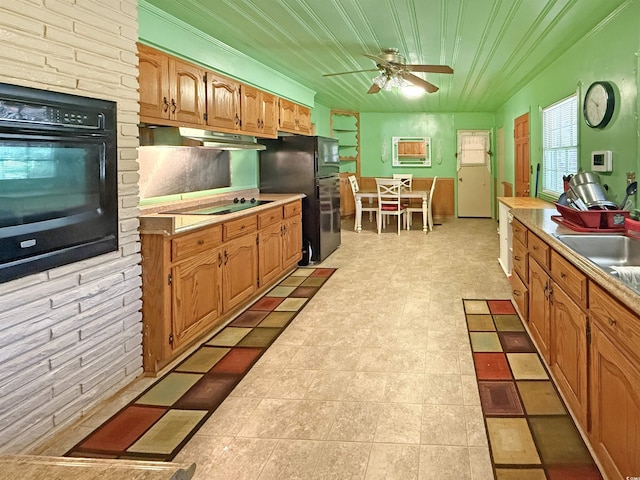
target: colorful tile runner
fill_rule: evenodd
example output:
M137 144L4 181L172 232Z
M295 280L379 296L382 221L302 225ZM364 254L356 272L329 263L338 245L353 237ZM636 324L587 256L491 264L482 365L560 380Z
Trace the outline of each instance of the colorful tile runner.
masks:
M130 403L65 454L72 457L117 458L164 461L171 461L223 401L258 359L336 270L328 268L299 268L273 288L217 333Z
M481 404L487 430L494 473L497 480L602 480L601 475L564 404L549 374L525 329L510 300L463 300L477 378Z

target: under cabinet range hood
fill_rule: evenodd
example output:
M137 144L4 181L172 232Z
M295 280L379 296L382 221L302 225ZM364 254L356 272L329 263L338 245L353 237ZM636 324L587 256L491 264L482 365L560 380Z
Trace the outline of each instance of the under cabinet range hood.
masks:
M220 133L201 129L182 127L154 126L147 125L140 125L140 146L187 146L225 150L265 150L265 146L256 142L253 137L245 135Z

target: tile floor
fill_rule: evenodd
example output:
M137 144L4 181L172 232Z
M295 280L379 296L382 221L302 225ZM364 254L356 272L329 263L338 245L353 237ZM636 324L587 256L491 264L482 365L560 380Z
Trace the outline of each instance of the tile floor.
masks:
M418 221L398 237L391 226L379 236L375 232L375 224L365 221L363 233L353 233L353 220L343 221L342 246L319 266L339 268L280 336L174 460L197 463L195 479L429 479L493 479L462 298L510 298L510 286L498 263L497 221L486 219L449 219L425 236ZM55 455L63 454L149 386L155 379L142 378L109 404L35 453Z

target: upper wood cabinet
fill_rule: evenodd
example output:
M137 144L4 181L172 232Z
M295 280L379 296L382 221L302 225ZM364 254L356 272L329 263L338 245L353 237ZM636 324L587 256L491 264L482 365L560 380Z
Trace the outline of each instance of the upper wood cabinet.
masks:
M279 99L279 130L292 133L310 134L311 128L310 109L291 101L284 99Z
M242 130L247 133L255 134L256 136L277 138L277 121L278 117L277 102L278 98L276 96L247 85L242 85L240 99L242 126Z
M207 76L207 125L216 129L226 132L240 132L242 124L241 120L240 97L241 83L213 72L208 71Z
M178 125L190 124L195 125L202 125L204 121L205 100L204 70L194 65L143 45L138 45L139 63L139 76L140 92L139 97L141 121L153 123L161 119L165 124Z
M311 113L309 108L287 100L280 101L279 97L215 72L206 70L160 51L138 43L140 89L139 93L140 115L142 123L179 126L190 126L228 133L244 133L258 137L276 138L279 130L301 134L311 134Z

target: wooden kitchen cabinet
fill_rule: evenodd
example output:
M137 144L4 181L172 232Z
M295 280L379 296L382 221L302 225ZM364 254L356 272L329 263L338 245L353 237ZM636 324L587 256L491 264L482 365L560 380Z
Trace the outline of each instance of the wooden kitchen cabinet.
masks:
M310 108L295 103L285 99L279 99L279 130L285 132L305 134L307 135L311 133Z
M620 480L638 475L640 468L640 362L638 358L640 319L620 305L601 289L596 286L590 293L591 342L590 355L590 414L591 420L590 439L595 452L609 479ZM625 332L633 332L632 336L626 337Z
M296 265L302 259L302 225L300 216L297 215L293 217L285 219L283 223L282 264L284 270L292 266Z
M201 227L187 233L168 235L142 232L143 323L143 363L145 372L157 373L197 340L233 316L260 293L265 291L285 273L295 267L301 256L302 233L301 224L301 201L297 200L257 213L244 215L225 222Z
M207 79L206 87L207 97L207 115L206 125L220 131L230 133L236 133L240 131L241 127L240 94L240 82L234 80L214 72L208 71L206 75Z
M252 296L258 290L258 254L256 238L254 235L246 235L226 244L223 254L222 270L223 274L223 304L224 312L228 312Z
M282 272L297 264L301 260L302 252L301 202L297 201L284 206L284 214L281 208L277 224L272 221L277 215L266 212L262 215L269 215L268 228L261 228L259 235L259 272L260 286L279 276Z
M215 249L198 255L191 259L178 264L172 268L172 332L169 339L173 349L179 348L198 336L212 324L222 314L222 301L220 287L221 281L222 249Z
M544 359L549 363L550 357L550 335L551 311L550 296L552 293L552 283L548 274L537 261L532 259L529 263L529 313L528 324L530 333Z
M277 103L278 99L276 96L247 85L242 85L240 102L241 108L242 131L246 133L262 137L266 137L277 138L277 122L278 116Z
M205 111L205 95L204 70L197 66L143 45L139 44L138 49L139 63L140 121L150 123L156 123L159 119L163 124L182 125L186 124L199 125L203 124Z
M587 427L588 403L587 374L587 356L588 346L587 329L588 325L587 316L577 304L557 285L553 286L552 320L552 330L550 368L559 389L563 392L565 400L573 412L579 424Z

